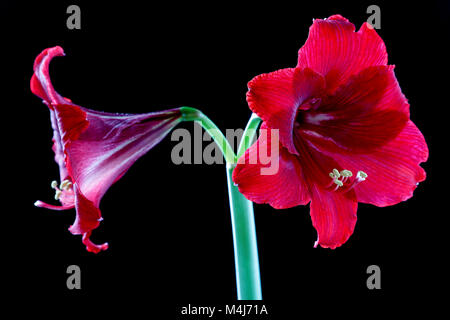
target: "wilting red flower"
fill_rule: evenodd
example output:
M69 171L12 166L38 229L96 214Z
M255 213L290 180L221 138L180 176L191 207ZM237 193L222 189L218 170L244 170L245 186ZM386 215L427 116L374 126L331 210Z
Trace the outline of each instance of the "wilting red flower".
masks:
M56 191L55 199L60 200L62 206L56 206L37 201L35 206L58 210L76 208L76 218L74 223L69 229L72 234L82 235L82 240L88 251L97 253L108 248L108 243L98 245L91 242L90 236L93 229L97 228L102 219L99 204L103 195L112 184L119 180L135 161L162 140L181 120L181 114L179 109L137 115L105 113L87 109L74 104L70 100L59 95L52 86L49 75L49 64L53 57L64 55L63 49L59 47L45 49L36 59L34 66L34 73L31 80L31 91L41 98L50 110L50 117L53 130L53 150L55 154L55 160L59 166L61 183L59 187L56 181L52 182L52 186Z
M324 247L335 248L347 241L355 227L358 202L367 203L382 207L396 204L411 197L418 183L425 179L426 173L418 164L427 160L428 149L422 134L409 119L409 105L400 88L393 71L394 67L387 65L387 55L384 43L371 26L364 23L359 31L355 32L354 25L340 15L334 15L327 19L313 21L306 44L299 50L298 66L256 76L248 85L247 99L250 109L264 120L262 128L279 129L279 171L273 175L260 175L261 164L245 164L245 159L255 157L259 146L272 142L263 135L246 153L234 171L233 178L239 189L247 198L257 203L268 203L277 210L310 203L310 214L318 235L317 243Z

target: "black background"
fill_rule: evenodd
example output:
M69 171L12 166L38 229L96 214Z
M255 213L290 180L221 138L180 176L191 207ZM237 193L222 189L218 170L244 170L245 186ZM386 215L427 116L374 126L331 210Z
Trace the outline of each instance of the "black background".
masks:
M435 249L441 244L439 228L447 209L439 208L439 199L445 199L446 188L439 188L438 179L445 175L446 126L448 79L445 42L449 41L449 3L428 1L417 6L412 2L391 4L371 1L332 3L320 1L306 2L240 3L218 2L213 4L175 3L143 5L129 1L122 4L56 1L52 3L26 4L1 3L3 74L6 85L2 85L4 186L2 215L5 279L12 297L29 295L34 299L75 302L79 313L87 305L103 308L129 307L149 313L165 310L167 319L175 319L180 307L188 303L201 305L231 303L236 300L232 240L224 165L173 165L170 155L174 143L167 138L136 163L122 179L110 188L100 203L104 220L91 238L97 243L108 241L111 248L97 255L86 252L79 236L74 236L66 229L73 223L75 211L58 212L33 207L34 200L52 201L51 181L59 178L51 147L51 132L48 110L28 89L34 58L45 48L57 45L64 47L67 56L55 58L51 65L51 78L57 91L80 105L93 109L111 112L143 113L185 105L199 108L221 128L243 128L251 114L244 99L248 81L259 74L297 65L297 50L304 44L313 18L323 18L339 12L358 27L368 18L367 7L374 3L381 7L381 28L378 32L386 43L390 64L396 64L396 76L411 105L411 118L424 134L430 149L430 159L423 165L428 176L409 201L384 209L360 203L355 232L344 246L335 250L312 248L317 235L311 223L308 206L278 211L266 205L255 205L255 211L264 300L270 307L274 319L282 319L281 312L301 313L314 302L327 306L337 300L344 313L351 312L355 304L370 306L368 310L379 309L404 297L421 299L433 293L444 277L443 252ZM66 289L66 267L72 264L80 265L82 272L82 290ZM371 264L380 265L382 290L368 290L366 268ZM66 9L72 3L81 7L81 30L68 30ZM193 131L192 122L180 126ZM115 304L99 304L104 299Z

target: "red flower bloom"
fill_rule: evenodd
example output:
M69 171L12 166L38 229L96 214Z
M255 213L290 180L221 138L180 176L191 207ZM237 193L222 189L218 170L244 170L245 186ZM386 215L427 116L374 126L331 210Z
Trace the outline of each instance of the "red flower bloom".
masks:
M82 240L88 251L97 253L108 248L108 243L96 245L89 239L93 229L97 228L102 219L99 204L103 195L112 184L119 180L135 161L162 140L169 132L175 126L181 121L181 114L179 109L136 115L107 113L90 110L74 104L68 99L61 96L54 90L49 77L49 63L54 56L64 56L63 48L59 47L54 47L45 50L36 58L34 66L34 73L31 80L31 90L46 103L50 111L50 117L53 130L53 150L55 154L55 160L59 166L61 183L59 188L56 181L52 182L52 186L56 191L55 199L60 200L62 206L56 206L37 201L35 206L58 210L76 208L76 218L74 223L69 229L72 234L83 235Z
M409 105L398 84L392 66L387 65L387 55L384 43L374 30L365 22L357 33L353 24L341 16L336 15L327 19L314 21L305 44L299 51L297 68L284 69L255 77L248 85L247 99L250 109L264 121L262 128L279 129L279 171L273 175L260 175L260 168L270 165L241 163L246 159L257 156L258 147L270 143L270 139L263 136L248 150L234 171L233 178L239 189L247 198L257 203L268 203L277 210L310 203L310 212L313 224L318 234L317 243L324 247L335 248L347 241L355 227L358 202L382 206L394 205L411 197L418 183L427 177L419 164L428 158L428 149L422 134L409 119Z

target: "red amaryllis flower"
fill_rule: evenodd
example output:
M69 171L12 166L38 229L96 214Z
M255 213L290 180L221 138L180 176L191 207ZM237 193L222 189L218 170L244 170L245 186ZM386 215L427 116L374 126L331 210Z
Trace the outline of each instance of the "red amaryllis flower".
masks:
M181 114L179 109L136 115L107 113L90 110L74 104L68 99L61 96L54 90L49 77L49 63L54 56L64 56L63 48L59 47L55 47L44 50L36 59L34 66L34 73L31 80L31 91L41 98L50 110L50 117L53 130L53 150L55 154L55 160L59 166L61 183L59 187L56 181L52 182L52 186L56 191L55 199L59 200L63 206L56 206L37 201L35 206L58 210L76 208L76 218L74 223L69 229L72 234L82 235L82 240L88 251L97 253L108 248L107 242L100 245L94 244L89 238L93 229L97 228L102 219L99 204L103 195L112 184L119 180L135 161L162 140L169 132L175 126L181 121Z
M358 202L382 206L394 205L411 197L418 183L426 178L425 171L418 165L428 158L428 148L421 133L409 119L409 105L400 88L393 71L394 67L387 65L387 54L383 41L369 24L364 23L358 32L348 20L337 14L327 19L313 21L306 44L299 50L298 64L296 68L289 68L258 76L249 82L247 98L250 109L264 121L262 128L279 130L279 171L273 175L260 175L260 169L267 165L246 163L246 159L256 159L258 148L270 143L270 137L263 136L248 150L234 171L233 178L239 189L247 198L257 203L268 203L277 210L310 203L310 214L318 235L317 243L324 247L335 248L347 241L355 227Z

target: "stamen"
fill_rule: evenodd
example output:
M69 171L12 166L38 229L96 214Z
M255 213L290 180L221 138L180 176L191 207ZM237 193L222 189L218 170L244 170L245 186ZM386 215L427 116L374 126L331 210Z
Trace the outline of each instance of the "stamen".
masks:
M368 176L366 173L362 171L358 171L357 174L357 179L362 180L360 181L364 181Z
M339 171L335 168L329 173L329 177L333 180L332 181L327 187L327 188L331 188L333 185L333 183L336 184L336 185L333 191L336 191L339 187L343 186L343 182L339 180L338 180L341 176Z
M336 178L333 182L339 187L342 187L343 186L343 182L337 179Z
M365 181L368 176L365 172L361 171L358 171L356 176L352 184L344 191L347 192L351 190L357 185L363 181Z
M60 189L64 190L68 190L67 191L71 189L72 187L72 182L69 180L65 180L61 183L60 188Z
M353 175L351 171L349 170L343 169L345 170L343 170L339 173L344 177L351 177Z
M61 198L62 192L61 190L57 190L55 194L55 200L59 200L60 196Z
M334 178L333 183L336 184L335 189L334 187L333 191L337 191L339 188L343 186L343 182L341 180L335 179Z
M335 178L339 178L340 176L340 174L338 170L337 169L333 169L333 171L332 171L335 177Z
M62 182L58 189L58 185L57 181L53 181L51 182L51 186L55 191L55 197L54 195L55 200L60 200L65 207L69 207L73 205L72 203L73 201L73 188L72 190L73 185L71 181L67 179L63 181Z
M362 171L358 171L356 176L352 181L351 178L353 175L352 171L345 169L339 171L335 168L328 174L332 180L330 184L326 188L333 191L337 191L340 187L343 192L346 192L350 190L359 183L365 180L368 175ZM335 187L332 186L335 185Z

